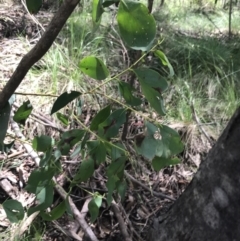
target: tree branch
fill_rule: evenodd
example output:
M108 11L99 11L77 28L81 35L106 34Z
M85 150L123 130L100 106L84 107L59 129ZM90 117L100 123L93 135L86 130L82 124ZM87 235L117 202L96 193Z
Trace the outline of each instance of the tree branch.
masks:
M32 50L25 55L20 62L18 66L0 94L0 109L2 109L20 84L27 73L32 66L44 56L51 46L64 25L71 14L77 5L81 0L65 0L60 7L58 11L54 16L47 29L39 41Z

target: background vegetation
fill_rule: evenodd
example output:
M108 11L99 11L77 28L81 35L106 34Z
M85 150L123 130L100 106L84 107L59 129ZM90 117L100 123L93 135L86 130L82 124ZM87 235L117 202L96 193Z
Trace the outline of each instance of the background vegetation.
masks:
M231 33L229 36L229 6L227 1L219 1L215 6L215 1L206 0L199 1L167 0L162 7L160 1L154 0L153 14L157 23L157 38L161 42L160 49L165 53L173 67L175 75L168 78L169 88L163 95L165 100L167 113L165 117L156 117L155 111L150 111L147 102L142 111L148 118L156 119L161 123L171 125L178 129L188 149L181 156L182 162L188 166L188 170L195 171L198 165L194 162L190 162L185 154L189 152L202 155L201 151L206 152L206 147L200 150L195 147L199 144L205 146L204 141L199 141L200 132L196 130L196 126L202 126L212 141L216 140L228 120L240 103L239 88L240 63L239 55L240 45L238 36L239 30L240 11L238 4L233 5ZM100 27L96 32L89 23L92 21L92 8L91 1L83 1L69 19L65 27L53 46L40 62L35 65L28 74L26 82L19 88L19 92L29 93L28 97L35 108L44 113L49 113L56 96L70 90L75 90L85 93L95 88L97 82L80 72L78 66L80 60L89 55L99 57L109 69L113 76L129 67L128 53L120 39L116 23L116 9L109 8L104 15ZM85 112L79 118L85 119L89 112L93 115L108 104L122 101L117 83L112 81L105 84L99 93L84 95L82 108ZM41 240L46 234L48 227L47 223L43 225L40 218L36 218L34 222L30 227L23 240ZM168 76L169 70L167 66L162 66L155 57L150 54L143 64L149 66L164 76ZM71 112L72 105L63 113L70 117L69 121L73 128L79 125L75 121L76 113ZM25 95L17 98L19 103L26 99ZM34 135L27 130L26 134L30 140ZM50 5L47 11L55 11L55 7ZM10 230L6 229L3 234L4 238ZM40 135L46 131L39 130ZM191 143L197 138L196 144ZM23 43L24 38L19 37ZM34 93L32 97L29 92ZM75 107L78 102L74 102Z

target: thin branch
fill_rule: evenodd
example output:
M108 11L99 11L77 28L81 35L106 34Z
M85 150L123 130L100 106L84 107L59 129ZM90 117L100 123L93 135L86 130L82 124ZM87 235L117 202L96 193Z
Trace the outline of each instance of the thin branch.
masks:
M121 214L118 206L114 200L111 204L112 209L118 221L119 225L119 227L123 236L124 236L124 240L127 241L132 241L132 239L129 235L127 229L127 227Z
M20 62L18 66L0 94L0 110L4 107L12 95L16 90L23 80L23 79L31 67L44 56L51 46L64 25L71 14L77 5L81 0L65 0L60 7L58 11L54 16L47 29L39 41L32 50L25 55Z

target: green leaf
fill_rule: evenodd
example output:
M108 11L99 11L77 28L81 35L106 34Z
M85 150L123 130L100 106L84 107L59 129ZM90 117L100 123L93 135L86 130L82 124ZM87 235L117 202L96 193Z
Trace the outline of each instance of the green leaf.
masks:
M1 149L0 151L3 151L4 147L4 143L3 143L5 138L8 127L8 123L10 115L11 109L11 107L9 103L7 103L5 107L1 109L0 110L0 127L1 125L0 132L0 145Z
M43 168L42 168L32 171L28 179L27 185L24 189L29 192L36 194L38 194L42 189L44 187L50 184L55 173L55 168L51 167L45 167Z
M120 179L122 176L122 174L124 170L126 159L127 161L127 157L125 156L123 156L121 157L110 164L107 169L107 174L108 178L112 176L113 176L117 175ZM121 175L118 175L119 174Z
M88 132L87 131L81 143L81 148L82 150L85 146L90 137L90 133Z
M94 24L100 24L102 13L103 15L104 10L102 6L102 0L93 0L92 11L92 19Z
M32 14L36 14L40 9L42 5L42 0L26 0L26 4L29 12Z
M123 156L125 156L125 147L120 143L114 143L114 145L110 145L106 146L109 148L107 150L110 156L112 161L114 161Z
M155 171L159 171L163 168L170 165L175 165L180 163L181 162L179 158L167 158L155 156L153 160L152 159L152 164Z
M162 124L159 128L162 137L163 147L163 152L162 156L166 158L168 158L173 155L176 155L180 153L184 150L184 146L182 142L181 143L181 138L179 134L174 130L167 126L163 125Z
M172 77L174 75L174 71L173 68L165 54L161 51L159 50L155 50L157 51L154 51L155 56L159 58L164 66L168 66L169 70L169 77Z
M37 137L39 136L34 137L33 142L32 140L32 145L33 149L40 152L44 152L51 148L54 142L54 140L49 136L42 135L42 136Z
M62 217L66 210L66 206L65 201L62 201L61 203L50 212L46 213L48 212L41 211L40 214L43 219L47 221L51 221L56 220L61 217Z
M109 105L103 109L99 111L93 119L90 126L90 130L94 131L98 130L98 125L107 119L107 118L110 114L111 110L110 105Z
M1 144L0 142L0 151L4 152L5 153L9 153L11 149L15 142L16 141L12 141L12 142L8 144L3 144L5 143Z
M142 90L142 92L147 100L148 100L151 106L151 107L155 109L159 115L164 116L166 113L164 106L164 104L162 96L159 92L145 84L141 82L140 82Z
M121 93L127 104L134 106L142 105L140 104L142 103L141 99L134 96L133 96L132 92L134 89L130 84L122 81L120 81L119 84L119 88Z
M102 80L107 78L109 74L109 72L107 68L103 62L98 58L93 56L89 56L82 59L79 66L80 66L81 71L90 77L97 80Z
M11 223L16 223L23 219L24 217L24 209L21 203L16 200L6 200L2 205L6 213L7 217Z
M173 156L178 154L182 152L184 148L184 146L178 133L174 130L164 125L157 125L157 126L149 122L145 122L145 127L146 125L147 129L145 133L140 140L138 140L136 135L136 144L137 152L147 158L151 160L152 159L156 156L161 157L168 159L170 159L172 155Z
M81 165L80 166L78 171L74 177L73 182L74 183L86 182L88 179L89 178L93 175L94 171L94 160L92 158L82 161Z
M137 150L138 154L140 154L146 158L151 160L155 155L156 150L158 143L154 138L149 136L149 138L147 135L147 138L146 136L142 142L140 147L137 146Z
M104 7L108 7L116 3L119 3L121 1L119 0L103 0L102 6Z
M160 93L162 93L168 89L168 84L165 78L161 77L159 73L151 69L145 68L141 68L134 70L134 71L138 78L141 84L143 84L149 86L153 88Z
M72 147L76 144L81 141L83 137L86 132L85 130L73 129L72 130L64 132L61 136L61 139L57 145L57 146L60 151L62 155L68 155L69 152Z
M90 153L90 155L94 160L97 165L99 165L104 162L105 162L106 158L106 148L103 142L98 140L96 141L90 141L87 143L88 147L90 150L89 155Z
M149 50L155 38L156 32L156 25L155 21L153 17L149 12L147 7L143 4L139 2L130 1L126 0L124 1L120 1L119 7L118 9L117 20L121 38L124 40L129 47L136 50L140 50L144 51Z
M102 196L98 195L94 195L93 199L89 202L88 207L90 215L90 221L93 223L97 218L99 214L99 208L101 207L102 203Z
M109 139L116 136L117 135L122 124L124 124L126 120L126 110L124 109L119 109L115 111L111 113L111 114L104 122L99 125L99 130L98 134L102 137L106 139Z
M28 118L31 113L33 108L29 100L25 102L19 107L14 116L13 119L15 122L25 125L25 122L27 118Z
M116 175L112 175L108 177L106 184L107 190L108 188L107 201L109 207L113 199L112 196L114 189L115 191L116 185L116 184L119 180L119 179Z
M77 91L71 91L71 93L68 93L66 92L60 95L54 103L51 111L51 115L56 112L60 110L60 109L64 107L69 103L81 95L81 93Z
M28 216L29 216L35 212L44 210L49 207L50 207L53 201L53 186L51 185L49 185L45 187L41 189L41 190L36 196L37 201L38 199L38 205L34 207L30 207L28 211Z
M117 188L117 190L121 198L121 201L124 201L127 188L127 184L125 180L123 181L118 183Z
M39 164L40 167L48 166L49 165L51 160L53 156L52 155L52 148L50 148L44 153L43 158L42 156Z
M66 207L66 211L69 217L72 219L74 218L73 212L69 202L69 193L66 197L65 202Z
M56 112L56 115L58 119L63 125L67 126L68 124L68 117L65 115L58 112L57 114Z

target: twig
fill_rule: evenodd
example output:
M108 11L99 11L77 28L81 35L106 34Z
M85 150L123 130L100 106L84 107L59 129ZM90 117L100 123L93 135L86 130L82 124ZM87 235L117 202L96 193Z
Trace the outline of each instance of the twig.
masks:
M129 236L126 225L125 224L124 220L121 214L120 213L119 207L118 206L114 200L111 204L112 209L118 221L119 225L119 227L123 236L124 236L124 240L127 241L132 241L132 238Z
M74 215L76 219L82 228L85 233L89 238L92 241L98 241L97 237L96 237L91 228L84 219L85 215L82 214L75 205L71 198L69 197L65 191L60 185L56 184L55 188L59 194L64 200L68 198L69 204ZM54 179L55 183L57 182Z
M173 198L164 194L154 191L150 190L150 188L149 188L137 180L133 177L125 170L124 172L125 176L126 176L132 181L138 185L142 187L146 190L152 193L154 196L162 198L168 199L172 201L176 201L177 200Z
M75 205L72 200L61 186L58 185L54 177L53 180L55 184L55 189L64 200L68 198L71 209L77 221L80 225L84 231L86 235L90 238L91 241L98 241L97 237L95 235L90 227L87 223L84 218L84 215L82 215ZM23 145L29 154L34 160L37 165L39 167L40 159L37 154L32 148L29 144L23 144ZM10 122L11 124L13 129L18 137L22 139L25 139L24 135L21 132L16 122L13 121L13 113L11 112L10 118Z

